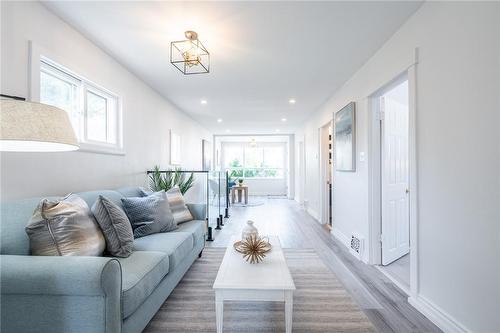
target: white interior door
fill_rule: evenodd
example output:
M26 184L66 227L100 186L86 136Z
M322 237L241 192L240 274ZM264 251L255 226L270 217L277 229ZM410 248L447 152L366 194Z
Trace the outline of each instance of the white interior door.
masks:
M408 162L408 118L409 111L408 104L408 82L407 80L389 91L380 98L382 148L381 152L382 194L382 264L386 265L409 253L410 248L409 235L409 212L408 177L409 173Z
M298 199L299 203L303 204L304 202L305 184L305 172L304 147L304 143L303 141L299 141L298 146L298 169L299 180L297 184L298 188Z
M319 128L320 152L320 185L321 221L322 224L330 224L331 211L330 210L330 192L331 174L330 170L331 168L329 152L329 147L330 143L329 139L331 134L331 122Z

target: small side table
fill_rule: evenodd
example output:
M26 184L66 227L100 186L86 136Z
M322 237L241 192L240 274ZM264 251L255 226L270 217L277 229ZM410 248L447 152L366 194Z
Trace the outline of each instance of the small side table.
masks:
M244 203L247 204L248 204L248 186L246 185L236 185L232 187L231 186L231 191L232 201L233 205L236 200L236 192L238 192L238 202L241 203L242 201L242 195L244 192Z

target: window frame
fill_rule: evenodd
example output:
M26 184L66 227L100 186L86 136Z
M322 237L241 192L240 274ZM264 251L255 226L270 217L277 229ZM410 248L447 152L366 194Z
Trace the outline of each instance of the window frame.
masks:
M253 145L247 142L222 142L221 145L221 161L222 161L221 165L224 170L229 172L229 173L233 170L241 170L243 176L239 178L250 180L256 179L257 180L282 180L286 179L287 165L286 161L287 159L286 155L287 151L285 142L258 142ZM283 149L283 159L282 168L268 167L251 167L246 165L246 154L245 152L246 148L252 148L257 147L262 148L262 160L265 164L265 155L264 148L267 147L273 147L271 146L280 147ZM243 160L241 167L226 167L226 153L225 148L229 146L241 148ZM281 176L277 177L245 177L245 170L271 170L282 171Z
M110 94L104 91L100 88L90 84L84 81L83 92L83 117L84 143L101 146L105 147L114 148L118 145L119 140L118 140L120 124L118 122L118 105L117 97ZM106 142L95 140L90 139L88 136L88 128L87 124L88 120L88 99L87 94L89 93L93 94L106 100ZM108 142L110 141L109 133L111 132L110 127L112 122L116 122L115 137L114 139L115 143ZM108 109L108 104L111 104L114 110L116 119L112 120L113 115L111 115Z
M42 71L47 75L54 77L64 82L75 86L76 90L75 95L76 101L73 101L74 107L73 111L76 115L69 115L72 123L73 123L73 116L79 117L78 118L77 128L73 128L76 132L77 138L78 140L81 136L81 123L80 114L81 110L79 108L81 101L82 97L80 92L79 87L83 82L77 78L66 71L64 71L54 66L50 61L46 61L41 59L40 62L40 68L39 73L40 77L39 92L39 96L41 96L41 77ZM41 102L41 97L40 97L38 102Z
M62 61L61 58L40 47L31 41L29 41L30 54L29 65L29 89L28 100L36 102L40 102L41 85L41 76L42 70L46 73L67 82L76 83L81 82L77 87L77 105L76 110L78 121L78 128L75 130L80 148L79 151L116 155L126 155L123 146L123 129L122 106L122 98L117 94L76 73L69 69L68 62ZM86 131L87 124L86 109L86 95L87 91L94 93L98 96L106 98L107 104L112 99L113 105L107 108L106 126L107 132L107 142L96 141L88 139ZM115 126L113 140L108 135L110 132L110 126ZM55 70L53 71L47 70L46 66Z

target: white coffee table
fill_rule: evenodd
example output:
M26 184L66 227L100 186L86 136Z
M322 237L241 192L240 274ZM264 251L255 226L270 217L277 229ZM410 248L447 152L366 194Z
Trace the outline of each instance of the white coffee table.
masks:
M223 304L224 300L248 301L280 301L285 303L285 325L287 333L291 333L292 329L293 293L295 286L284 257L279 240L278 236L270 236L269 239L273 249L267 253L263 261L257 264L251 264L245 261L241 254L235 251L233 245L238 238L234 236L228 246L213 286L215 290L216 304L216 313L217 333L223 333Z

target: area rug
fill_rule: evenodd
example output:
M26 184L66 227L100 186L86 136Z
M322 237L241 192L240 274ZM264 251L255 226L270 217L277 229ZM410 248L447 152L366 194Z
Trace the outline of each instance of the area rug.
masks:
M293 323L293 332L323 333L328 332L350 332L354 333L375 332L375 329L365 315L353 301L345 289L312 249L284 249L285 256L297 289L294 294ZM185 332L216 332L214 292L212 286L225 251L225 248L205 248L202 258L196 261L145 329L144 333ZM273 302L233 302L225 301L224 306L224 332L285 332L283 303Z

